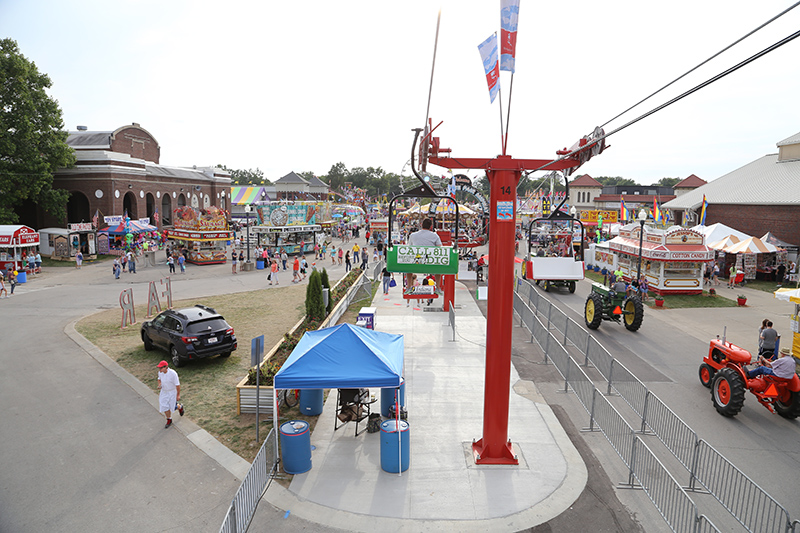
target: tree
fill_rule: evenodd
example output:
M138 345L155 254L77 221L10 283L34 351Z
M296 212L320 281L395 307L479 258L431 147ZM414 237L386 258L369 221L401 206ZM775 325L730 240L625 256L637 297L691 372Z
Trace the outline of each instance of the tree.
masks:
M623 186L633 186L640 185L631 179L628 179L617 176L618 177L596 177L595 179L599 182L606 186L614 186L618 185Z
M326 310L327 313L330 313L332 309L332 296L330 293L330 283L328 274L326 269L323 267L322 273L320 277L321 283L322 288L326 288L329 289L329 295L328 302Z
M306 315L309 320L316 321L322 321L326 315L326 310L323 301L321 276L317 270L313 270L309 278L307 289L305 305L306 307Z
M264 177L264 173L257 167L254 169L230 169L223 165L218 164L217 167L231 173L231 184L234 186L258 186L271 185L270 181Z
M45 93L53 84L47 75L39 72L35 64L22 55L16 42L11 39L1 39L0 44L0 209L0 224L16 223L19 219L14 209L28 199L58 218L65 219L69 192L65 190L53 189L53 174L57 169L72 167L76 159L73 151L66 143L68 134L64 129L62 113L57 101Z
M661 179L652 185L653 186L674 187L682 179L678 178L662 177Z

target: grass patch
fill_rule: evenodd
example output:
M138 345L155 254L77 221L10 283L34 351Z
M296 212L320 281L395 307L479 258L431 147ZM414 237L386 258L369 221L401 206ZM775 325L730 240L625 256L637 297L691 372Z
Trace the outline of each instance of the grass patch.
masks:
M178 308L199 304L208 305L224 316L234 328L240 347L228 358L215 357L193 361L178 370L182 387L182 400L186 407L188 417L246 460L252 461L260 445L255 440L255 415L236 415L235 385L246 375L250 365L250 340L263 333L265 337L265 351L271 348L304 314L305 285L295 285L249 292L177 301L173 305ZM140 335L140 325L145 320L146 306L136 306L137 323L123 330L120 327L121 310L104 311L81 320L75 327L80 333L152 390L157 392L156 365L161 359L169 359L168 354L162 350L144 351ZM272 420L260 419L260 439L264 439L272 425ZM305 419L296 408L280 414L294 418Z
M664 302L663 308L668 309L693 308L708 308L731 307L738 307L735 297L732 299L720 295L718 290L716 296L709 295L708 291L703 290L702 295L674 295L668 294L663 296ZM590 271L586 271L585 276L587 279L601 283L604 281L604 276L598 272ZM652 293L645 304L654 309L655 305Z
M772 293L782 287L785 288L793 288L797 283L784 283L782 286L777 284L775 281L753 280L748 280L746 284L742 286L744 288L756 290L764 292Z

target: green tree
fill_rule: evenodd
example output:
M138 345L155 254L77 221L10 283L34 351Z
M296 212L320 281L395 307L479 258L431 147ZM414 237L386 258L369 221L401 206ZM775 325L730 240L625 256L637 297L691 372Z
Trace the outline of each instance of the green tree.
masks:
M326 310L327 313L330 313L332 309L332 298L330 294L330 283L328 274L326 269L323 268L320 278L322 288L326 288L329 289L329 295L328 304Z
M0 42L0 224L15 223L19 220L14 208L28 199L58 218L65 218L69 192L52 188L54 170L71 167L75 162L74 152L66 143L68 134L64 129L62 113L57 101L45 93L53 84L47 75L39 72L35 64L22 55L16 41L3 38Z
M679 178L662 177L661 179L651 185L654 186L673 187L682 180Z
M309 320L318 321L322 321L326 315L326 310L323 301L321 276L317 270L313 270L309 278L309 282L307 288L305 305L306 307L306 315Z
M272 184L269 180L264 177L264 173L257 167L254 169L231 169L223 165L218 164L217 167L229 172L231 175L231 182L232 186L263 186Z
M628 179L617 176L618 177L596 177L594 178L605 186L614 186L618 185L623 186L632 185L630 186L640 185L631 179Z

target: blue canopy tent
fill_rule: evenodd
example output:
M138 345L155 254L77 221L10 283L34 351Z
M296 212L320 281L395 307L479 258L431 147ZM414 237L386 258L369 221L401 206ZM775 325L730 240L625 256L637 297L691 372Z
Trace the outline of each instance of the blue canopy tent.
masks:
M404 336L377 331L346 324L320 330L306 332L274 378L275 389L389 388L401 386L404 365Z

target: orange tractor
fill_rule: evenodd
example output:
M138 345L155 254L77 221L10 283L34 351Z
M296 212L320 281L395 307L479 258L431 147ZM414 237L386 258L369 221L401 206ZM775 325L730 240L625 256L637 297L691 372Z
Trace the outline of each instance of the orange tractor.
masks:
M796 373L790 380L772 375L762 375L749 380L745 366L751 364L752 358L750 352L718 337L710 341L709 351L699 369L699 377L702 384L711 389L712 402L718 413L730 417L737 415L743 407L745 396L745 390L749 390L759 402L772 412L789 419L794 419L800 416L800 379Z

